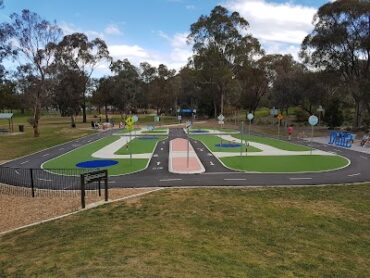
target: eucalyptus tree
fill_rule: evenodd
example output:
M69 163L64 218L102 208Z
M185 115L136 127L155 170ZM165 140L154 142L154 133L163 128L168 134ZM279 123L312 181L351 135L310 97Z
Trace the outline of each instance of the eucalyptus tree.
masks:
M113 103L113 94L115 83L114 78L111 76L107 77L104 77L99 79L96 90L93 92L92 97L92 103L98 106L99 113L100 111L100 107L103 106L104 107L105 117L106 122L108 122L109 121L108 116L108 106L112 105Z
M221 6L216 6L211 12L209 16L202 15L197 21L191 25L188 39L189 43L193 43L193 53L194 51L193 63L195 68L199 73L200 82L210 90L215 93L213 97L214 115L218 114L218 106L223 114L225 98L230 86L233 82L233 67L237 49L243 43L243 33L246 33L249 26L248 22L236 12L231 13L225 8ZM219 107L216 102L220 103Z
M135 109L137 105L137 96L140 90L140 77L138 69L134 65L130 63L128 59L124 59L123 61L119 60L111 64L110 68L114 75L114 85L112 94L113 100L113 104L118 108L121 113L128 113Z
M83 116L83 122L86 123L86 117L87 97L88 85L91 80L91 77L96 68L103 63L109 63L111 60L107 45L102 39L98 38L91 40L83 33L75 33L64 36L62 40L57 44L50 44L48 48L54 55L56 63L63 66L67 66L71 70L78 71L83 78L79 79L82 83L80 95L81 99L80 105L81 105Z
M340 75L347 92L352 96L356 110L354 120L354 126L359 126L361 118L361 112L365 105L370 110L369 100L370 86L370 2L358 0L338 0L336 1L327 3L320 7L314 18L315 28L303 41L301 54L305 61L318 69L338 72Z
M30 99L30 104L32 105L33 117L29 120L33 127L33 133L35 137L39 137L39 120L41 115L42 103L44 102L43 98L47 98L50 94L51 89L50 86L48 68L52 60L52 53L45 48L49 43L55 43L60 39L62 32L60 28L55 24L43 19L37 14L28 10L23 10L20 14L14 13L10 15L10 22L1 24L0 27L0 56L5 54L10 55L22 65L18 70L24 70L22 75L27 79L32 81L32 89L28 90Z

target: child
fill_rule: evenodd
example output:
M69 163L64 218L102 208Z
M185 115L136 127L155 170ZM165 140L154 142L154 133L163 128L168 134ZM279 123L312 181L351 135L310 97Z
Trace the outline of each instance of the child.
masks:
M288 140L291 140L292 132L293 134L293 127L291 124L288 128Z
M370 138L369 134L370 136L370 132L368 132L368 133L364 135L361 141L360 145L363 147L364 147L367 142L368 142Z

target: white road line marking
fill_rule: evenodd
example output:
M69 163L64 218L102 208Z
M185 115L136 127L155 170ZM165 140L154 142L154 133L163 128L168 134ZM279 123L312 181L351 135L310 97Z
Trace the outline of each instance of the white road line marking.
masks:
M19 171L15 170L15 173L18 175L20 175Z
M363 159L368 160L368 158L364 156L359 156Z
M357 176L361 174L362 173L357 173L348 175L346 176L350 177Z
M51 182L53 181L49 179L45 179L39 178L37 179L41 181Z
M161 151L163 151L163 148L161 148Z
M312 180L312 178L307 178L301 177L303 178L288 178L291 180Z
M209 156L213 156L214 155L210 153L206 154Z
M157 163L156 161L157 165L158 166L162 163L158 161Z
M158 157L158 154L154 154L153 157Z
M176 181L180 181L183 179L162 179L158 181L165 182Z
M30 161L26 160L28 161L25 161L19 164L21 164L22 165L28 163Z
M211 161L210 160L210 165L212 166L216 165Z
M333 149L338 152L342 152L342 150L337 149Z
M89 140L87 142L89 143L93 140Z
M49 156L49 153L45 154L44 153L43 157Z
M235 178L232 178L228 179L224 179L224 181L244 181L247 179L239 178L241 179Z

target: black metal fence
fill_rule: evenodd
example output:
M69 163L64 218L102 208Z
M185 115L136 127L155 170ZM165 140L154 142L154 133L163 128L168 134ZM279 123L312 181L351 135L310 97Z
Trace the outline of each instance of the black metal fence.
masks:
M80 195L81 183L81 174L97 170L99 169L47 169L49 170L41 169L11 168L6 167L0 167L0 194L8 194L28 196L37 197L38 195L47 196L53 196L57 195L64 196L76 196ZM95 181L85 185L86 194L92 193L95 194L100 193L101 185L99 181Z

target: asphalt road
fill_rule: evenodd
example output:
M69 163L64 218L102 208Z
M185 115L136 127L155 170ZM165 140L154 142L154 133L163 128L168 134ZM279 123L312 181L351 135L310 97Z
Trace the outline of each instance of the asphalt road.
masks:
M168 172L168 160L169 140L179 137L186 138L187 136L182 129L170 129L169 138L158 143L147 169L137 173L109 177L110 187L152 187L159 186L163 187L180 186L247 186L284 185L309 185L332 184L344 184L370 181L370 155L335 146L313 143L315 148L334 153L348 158L352 162L349 166L341 170L319 173L312 173L266 174L235 172L224 167L208 150L202 143L196 140L190 139L194 148L207 172L200 174L173 174ZM27 186L23 180L29 175L28 168L38 168L47 160L109 135L113 132L109 131L102 133L91 135L57 146L53 147L31 155L17 159L2 165L6 171L0 169L0 182L16 185ZM39 170L35 178L37 182L36 187L47 188L55 184L69 184L65 189L79 188L79 177L68 177L52 174L45 171ZM309 145L307 141L299 141L300 144ZM54 187L60 189L60 186Z

